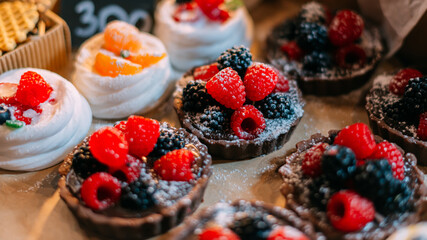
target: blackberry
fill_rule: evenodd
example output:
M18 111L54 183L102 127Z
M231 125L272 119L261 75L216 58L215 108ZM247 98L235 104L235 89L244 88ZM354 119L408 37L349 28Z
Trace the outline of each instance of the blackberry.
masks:
M213 131L218 131L216 132L222 131L226 128L228 121L229 123L228 118L229 118L228 114L218 106L210 106L204 110L203 114L201 114L200 119L201 124L210 129Z
M144 210L149 208L155 205L156 201L154 197L154 194L156 190L154 186L151 186L147 184L140 179L135 181L122 187L122 192L120 200L120 205L124 208L134 210Z
M372 200L377 211L383 214L394 213L392 212L402 213L410 209L410 199L412 192L408 185L403 182L393 177L392 169L387 159L382 159L380 160L376 160L368 161L363 165L357 168L355 173L354 182L355 189L362 195Z
M11 114L9 109L5 106L0 106L0 125L3 125L7 120L11 120Z
M328 180L325 176L320 176L320 177L312 179L308 186L310 202L315 207L322 211L326 210L326 207L329 200L332 196L334 194L338 191L339 187L335 186L338 184L332 184L332 182Z
M427 77L422 77L416 78L411 79L405 89L404 97L401 99L403 107L402 111L405 116L409 116L410 118L414 118L418 119L420 114L427 111Z
M268 236L272 229L273 225L268 219L268 215L264 213L256 213L253 215L245 216L241 218L236 220L228 227L238 235L241 239L250 240L265 240Z
M299 14L298 13L298 18L300 21L316 23L322 24L326 24L327 15L324 7L320 4L316 2L310 2L303 5Z
M324 174L329 181L336 182L342 182L350 179L353 175L356 169L356 159L355 155L351 149L343 146L333 145L328 148L324 151L322 158L322 170Z
M274 27L273 33L273 35L275 38L292 40L296 37L295 36L296 23L295 19L291 19L284 21L284 22L275 28Z
M239 76L243 79L247 69L252 63L252 54L251 54L249 49L243 46L235 46L225 51L221 54L217 60L218 64L218 69L221 70L230 67L236 71L238 72Z
M294 114L294 110L292 107L292 103L289 97L289 96L282 94L278 93L274 93L269 95L262 100L255 103L255 107L259 109L263 114L265 118L275 119L278 118L290 119Z
M104 172L108 171L108 166L104 165L94 158L90 151L90 148L87 142L86 142L74 153L72 161L72 168L77 175L85 179L89 177L91 175L97 172Z
M160 135L153 150L149 155L151 157L160 157L171 151L178 149L181 149L185 147L185 139L183 133L179 133L167 131L168 130L161 129L160 131Z
M307 72L309 74L307 75L313 74L320 73L324 72L331 67L331 58L328 53L324 52L314 51L312 53L305 55L304 59L303 60L303 70Z
M183 90L183 109L186 111L191 111L198 112L202 111L205 107L214 102L213 98L207 93L205 86L206 86L206 82L200 81L190 81Z
M316 50L325 50L328 44L328 33L326 27L317 23L307 22L303 22L298 25L296 32L296 41L299 47L307 52L310 52Z

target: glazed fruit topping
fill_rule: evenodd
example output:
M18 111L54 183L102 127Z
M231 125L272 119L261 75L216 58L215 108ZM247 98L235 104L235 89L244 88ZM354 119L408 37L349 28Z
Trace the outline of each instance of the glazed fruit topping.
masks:
M417 134L418 138L424 141L427 141L427 112L424 112L424 113L420 115L419 124L417 130Z
M172 18L177 22L194 22L198 20L199 18L198 9L196 3L192 2L188 2L186 3L182 3L178 6L173 14Z
M153 119L150 119L138 116L130 116L126 125L126 129L125 134L127 141L129 145L129 153L136 157L140 158L149 154L154 148L157 142L157 140L160 134L160 125L158 121Z
M227 228L219 227L213 227L203 230L203 231L198 237L199 240L240 240L240 237L234 233L234 232Z
M345 68L359 68L363 66L365 64L366 60L366 54L364 50L360 46L353 44L339 48L337 51L335 55L335 60L340 67Z
M245 87L241 79L236 71L229 67L222 70L211 79L206 85L207 92L217 101L224 106L235 110L239 108L243 105L246 100L246 96Z
M360 37L363 31L364 27L364 22L362 18L356 13L350 10L340 10L335 16L332 21L330 25L328 35L329 33L329 39L332 44L339 47L347 45L352 43Z
M212 63L214 64L206 65L202 66L195 69L193 74L194 80L199 80L207 82L208 81L219 72L218 65L217 63Z
M288 226L280 226L273 229L266 240L309 240L309 238L301 232L298 230L292 227Z
M138 179L140 175L141 171L141 165L139 160L134 157L130 155L127 155L127 159L125 164L118 168L109 167L109 173L113 176L115 177L122 182L125 182L130 183Z
M119 21L113 21L107 25L104 31L104 48L118 56L120 56L120 53L124 50L131 52L137 52L141 50L143 46L139 34L139 30L135 26Z
M265 120L262 113L252 105L245 105L235 111L231 117L231 127L233 131L239 138L247 140L255 139L258 135L262 133L266 127Z
M195 159L193 154L190 150L184 149L180 149L178 150L174 150L169 152L154 163L154 169L157 173L163 180L172 181L190 181L195 177L191 169L191 167Z
M363 228L365 225L373 220L375 216L375 209L373 203L369 200L361 196L355 192L347 190L344 190L337 193L332 196L328 203L327 210L327 214L330 221L333 226L337 229L344 232L350 232L357 231Z
M133 75L139 73L144 69L140 65L127 60L120 57L113 56L103 52L99 52L96 56L95 61L94 68L99 74L103 76L116 77L120 75Z
M195 0L196 4L197 3L201 10L210 20L215 21L225 22L230 16L228 11L223 8L225 7L221 5L224 3L224 0Z
M249 49L243 46L235 46L225 51L221 54L217 60L218 64L218 69L221 70L225 69L229 67L230 67L237 72L242 79L244 78L247 69L252 63L252 55Z
M396 179L401 180L405 179L404 178L404 164L401 152L397 149L395 145L386 141L385 141L376 145L376 147L373 154L368 158L371 159L387 159L392 167L393 175Z
M301 49L295 41L291 41L286 43L281 46L281 51L285 53L289 60L293 60L297 61L301 59L303 55L304 55L302 50Z
M247 98L252 101L259 101L263 99L273 91L278 81L278 77L276 73L272 68L267 65L260 63L254 63L247 69L246 74L244 78L244 84Z
M86 205L92 209L97 210L102 210L107 208L111 206L116 203L120 199L121 193L121 189L120 182L114 177L107 173L101 172L100 173L96 173L87 178L83 183L80 191L82 199Z
M304 174L310 177L316 177L321 175L322 173L322 156L324 152L329 145L326 143L318 143L312 147L306 152L302 161L302 163L301 168Z
M44 78L35 72L29 71L22 75L15 95L16 100L23 105L29 106L31 107L35 107L49 99L50 95L53 90L49 84L43 79Z
M111 127L105 127L98 130L92 134L89 140L90 151L95 158L100 162L110 167L114 168L118 168L124 165L126 162L129 149L128 142L127 142L123 133L115 128Z
M339 132L334 141L334 144L345 146L349 148L353 151L356 156L356 158L361 160L366 158L370 156L374 152L376 145L374 137L369 128L366 124L361 123L357 123L346 127Z
M407 68L400 70L393 78L389 86L389 91L397 95L402 96L404 95L405 89L408 84L410 79L424 76L422 74L422 73L415 69L410 68Z

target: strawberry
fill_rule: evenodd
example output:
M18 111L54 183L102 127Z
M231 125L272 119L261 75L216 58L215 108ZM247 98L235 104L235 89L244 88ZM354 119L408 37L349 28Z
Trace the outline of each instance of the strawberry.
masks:
M334 140L334 144L349 147L355 154L357 159L364 159L371 155L374 151L376 145L374 137L369 128L366 124L362 123L357 123L346 127L340 131Z
M247 70L244 79L244 84L246 92L246 96L249 100L254 101L259 101L263 99L273 91L278 81L278 77L276 73L272 68L265 64L259 63L253 63Z
M191 166L195 159L193 154L190 150L184 149L178 149L167 153L154 163L154 169L159 176L164 180L171 181L190 181L195 177L191 170Z
M51 86L36 72L29 71L24 73L21 77L16 93L15 97L18 102L24 105L35 107L49 99L51 93L53 90Z
M201 80L206 82L208 81L219 72L218 65L217 63L212 63L214 64L206 65L202 66L195 69L193 74L194 80Z
M156 120L133 115L128 118L126 126L126 133L125 131L126 138L129 144L129 150L130 154L138 158L142 158L143 156L147 156L154 148L158 138L160 134L160 123Z
M89 141L90 150L93 156L100 162L112 168L119 168L123 166L126 162L129 148L128 144L123 133L115 128L111 127L105 127L100 129L95 132L90 136Z

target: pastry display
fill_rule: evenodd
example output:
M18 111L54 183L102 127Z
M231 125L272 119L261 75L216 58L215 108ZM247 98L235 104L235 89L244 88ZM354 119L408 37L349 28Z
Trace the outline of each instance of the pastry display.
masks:
M286 74L297 79L299 86L304 93L319 95L337 95L347 93L360 87L369 80L370 74L380 59L383 51L380 34L378 30L367 22L358 14L350 10L340 10L333 16L325 6L316 2L310 2L304 5L297 16L287 20L276 27L268 38L267 46L268 50L267 57L270 63Z
M182 222L185 217L193 212L201 202L211 171L211 157L207 152L207 148L193 135L188 133L183 129L176 129L165 123L160 123L155 120L132 115L128 119L117 124L113 127L103 127L95 132L76 147L67 157L59 170L62 176L59 182L60 194L62 198L71 210L83 225L99 234L117 239L146 239L165 232Z
M29 68L9 71L0 75L0 168L9 170L22 171L33 171L43 169L54 165L62 161L64 156L78 143L84 138L88 131L92 120L91 111L87 102L67 80L56 74L46 70Z
M203 0L162 0L158 6L155 15L155 35L159 37L165 45L170 56L173 67L181 72L185 72L196 66L207 64L213 61L218 57L220 53L235 45L244 45L250 47L253 35L253 22L246 9L240 1L232 0L205 1Z
M73 78L73 83L76 87L87 99L92 109L94 118L113 119L125 118L132 114L147 112L155 107L166 97L171 78L171 69L168 56L162 43L158 39L147 33L140 32L136 27L121 21L114 21L109 23L103 33L97 34L85 42L79 50L75 65L76 69Z
M174 95L174 106L178 114L182 126L195 135L207 146L211 154L226 159L245 159L255 157L272 152L279 148L288 140L304 113L303 107L304 103L300 92L295 81L287 79L271 66L257 62L252 62L252 56L247 48L241 46L232 48L222 53L215 63L195 68L186 74L177 82L177 89Z
M384 74L375 78L373 87L366 98L367 102L366 109L369 116L370 124L374 132L384 138L396 143L406 151L412 152L419 159L418 163L422 165L427 165L427 77L415 69L407 68L401 70L395 74Z
M284 181L281 190L286 198L286 207L293 210L304 219L311 221L329 239L385 239L399 228L421 221L427 210L427 190L424 180L424 174L416 167L417 159L412 153L406 153L395 144L383 140L378 136L374 136L366 125L362 123L356 123L338 131L330 131L328 137L317 133L309 139L296 144L297 151L286 158L285 163L279 171Z
M243 200L238 200L230 204L219 203L208 208L201 210L198 214L187 219L184 224L173 231L168 239L175 240L210 240L214 239L247 240L251 239L258 240L315 240L326 239L322 234L316 232L313 225L309 222L301 219L293 212L279 207L275 207L260 201L255 201L251 202Z

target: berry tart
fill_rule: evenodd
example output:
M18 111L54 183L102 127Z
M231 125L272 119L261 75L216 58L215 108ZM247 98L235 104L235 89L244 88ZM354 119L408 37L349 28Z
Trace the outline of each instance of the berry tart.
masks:
M383 140L378 136L374 136L366 125L362 123L356 123L338 131L330 131L327 137L317 134L313 135L309 140L299 142L296 146L296 152L286 157L285 162L279 171L284 181L281 190L286 198L286 207L296 212L299 216L312 222L329 239L384 239L401 227L421 221L427 211L427 190L424 180L424 175L416 165L416 157L410 153L405 153L398 146Z
M325 6L316 2L310 2L304 5L297 16L287 20L275 28L268 38L268 50L267 57L270 63L282 71L298 80L299 86L304 93L319 95L337 95L347 93L361 86L367 81L375 66L380 59L383 51L380 35L378 30L364 21L360 15L350 10L340 10L333 16Z
M295 81L288 80L275 69L269 65L257 62L252 62L252 56L247 48L241 46L232 48L222 53L215 63L195 68L183 76L178 82L176 91L174 95L174 106L178 114L182 126L195 135L207 146L211 154L226 159L246 159L269 153L279 148L288 140L304 113L303 107L304 103L300 92Z
M154 31L157 36L163 41L170 55L172 66L180 72L186 72L195 66L199 66L214 61L220 53L235 45L241 45L250 46L252 41L253 33L253 22L241 0L162 0L156 10L155 16L156 24Z
M0 76L0 169L19 171L33 171L43 169L54 165L62 161L68 152L83 139L89 130L92 119L91 110L87 102L78 92L70 82L55 73L46 70L30 68L25 68L8 71Z
M326 239L321 233L316 233L314 227L310 222L300 219L294 212L278 207L272 206L260 201L251 202L243 200L238 200L230 204L224 203L220 203L200 211L198 214L187 219L184 224L173 231L168 239L175 240L217 240L221 239L228 240L315 240Z
M415 69L408 68L400 70L397 74L384 74L375 78L373 87L366 98L367 102L366 107L369 117L371 127L375 133L382 137L398 144L406 151L413 153L418 159L420 165L427 165L427 77Z
M166 97L171 78L171 69L166 50L160 40L149 34L141 32L134 26L120 21L112 21L106 27L103 33L98 34L89 39L80 47L75 64L76 69L72 80L77 89L86 97L92 109L94 118L115 119L125 118L132 114L147 112L154 108Z
M67 157L59 170L62 176L59 182L60 194L62 198L81 223L89 230L93 230L98 234L116 239L146 239L166 232L183 221L185 217L193 212L201 202L211 173L211 156L207 153L207 149L195 136L188 133L183 129L176 129L165 123L161 124L155 120L137 116L130 116L127 121L123 121L112 127L106 127L99 129L77 146Z

